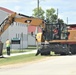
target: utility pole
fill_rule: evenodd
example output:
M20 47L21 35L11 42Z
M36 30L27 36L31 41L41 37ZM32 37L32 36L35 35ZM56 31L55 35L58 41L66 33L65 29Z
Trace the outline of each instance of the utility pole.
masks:
M68 16L67 18L67 26L68 24Z
M57 9L57 24L58 22L58 17L59 11L57 7Z
M37 6L38 16L37 16L39 19L39 0L37 0ZM38 25L36 28L37 33L36 31L36 35L38 32ZM37 43L37 50L38 48L38 41Z
M37 4L38 14L38 19L39 17L39 0L37 0Z

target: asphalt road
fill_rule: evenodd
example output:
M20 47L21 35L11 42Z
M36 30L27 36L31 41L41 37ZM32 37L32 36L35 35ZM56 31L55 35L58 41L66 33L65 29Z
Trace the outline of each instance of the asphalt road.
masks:
M14 67L0 68L0 75L76 75L76 56L59 56L57 57L53 57L55 58L50 57L45 60L40 60L42 61L35 62L28 64L23 64L23 65L18 67Z

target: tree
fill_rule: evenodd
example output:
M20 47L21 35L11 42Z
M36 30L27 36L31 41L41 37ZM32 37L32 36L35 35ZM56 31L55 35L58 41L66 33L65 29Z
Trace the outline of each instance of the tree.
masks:
M57 19L57 15L55 13L55 9L53 8L49 9L47 9L46 12L46 22L49 23L56 23Z
M45 11L44 13L44 10L40 7L39 6L39 11L38 13L38 8L36 8L32 11L34 12L33 15L34 17L38 17L42 19L46 18L44 16Z
M58 23L63 24L64 24L64 23L63 19L58 18Z
M39 7L39 11L38 13L38 8L35 8L33 11L33 17L38 17L44 20L45 20L45 18L44 14L47 14L46 15L46 23L57 23L57 14L55 12L57 11L53 8L48 9L47 8L46 13L44 11L41 7ZM64 23L63 19L58 18L58 23L63 24L64 24Z

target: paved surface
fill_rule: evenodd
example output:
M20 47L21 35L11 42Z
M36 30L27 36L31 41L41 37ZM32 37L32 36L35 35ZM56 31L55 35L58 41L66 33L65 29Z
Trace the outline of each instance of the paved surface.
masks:
M8 55L3 55L3 57L8 57L21 55L26 54L36 53L37 51L38 50L33 50L29 52L28 52L16 53L15 53Z
M43 60L39 62L35 62L30 64L25 65L27 64L25 64L19 67L15 67L11 68L13 67L9 68L0 68L0 75L76 75L76 56L59 56L54 58L50 57L49 59Z

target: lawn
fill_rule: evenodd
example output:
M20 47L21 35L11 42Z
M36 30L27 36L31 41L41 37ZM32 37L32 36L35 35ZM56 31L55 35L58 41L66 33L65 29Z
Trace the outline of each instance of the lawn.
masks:
M0 66L8 65L12 64L23 63L29 62L37 60L44 58L44 56L38 55L40 56L35 56L35 54L28 54L26 55L27 54L23 55L13 56L12 57L0 58Z
M28 55L24 54L26 55L21 55L9 57L0 58L0 66L5 65L13 64L22 63L23 62L24 63L36 60L43 58L43 56L38 55L40 56L35 56L35 54L26 54ZM16 49L11 49L11 54L14 53L19 53L31 51L36 49L36 47L29 47L26 49L22 49L14 50ZM3 49L3 55L6 54L7 54L6 48L4 51Z
M0 66L11 65L11 64L15 64L19 63L17 64L21 63L25 63L33 61L39 60L46 57L44 56L40 56L42 55L35 56L35 54L24 54L26 55L21 55L9 57L0 58ZM29 51L36 50L36 47L29 47L26 49L19 49L17 50L11 49L11 54L14 53L18 53L25 52ZM7 49L3 50L3 54L6 54L6 50Z

